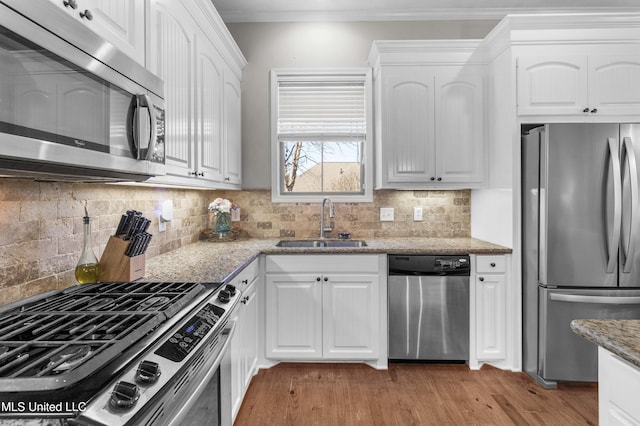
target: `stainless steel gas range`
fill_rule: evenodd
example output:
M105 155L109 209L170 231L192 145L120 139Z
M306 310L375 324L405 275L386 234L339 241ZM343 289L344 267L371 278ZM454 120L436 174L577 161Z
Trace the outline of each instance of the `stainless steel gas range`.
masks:
M240 298L240 292L231 285L163 282L130 282L126 283L99 283L75 287L34 297L0 308L0 424L15 424L15 420L38 423L45 418L49 424L95 425L155 425L187 422L195 415L205 419L208 424L230 424L229 378L227 350L233 331L229 319Z

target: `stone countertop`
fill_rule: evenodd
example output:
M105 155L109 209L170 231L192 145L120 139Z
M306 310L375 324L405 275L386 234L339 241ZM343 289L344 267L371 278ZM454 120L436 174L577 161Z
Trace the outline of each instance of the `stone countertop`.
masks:
M384 238L366 239L367 247L335 248L290 248L276 247L276 243L281 239L254 239L250 238L227 242L214 242L200 241L146 260L145 281L207 282L223 282L229 280L240 270L261 254L355 254L359 253L378 254L501 254L511 253L512 249L472 238Z
M636 366L640 368L640 320L589 320L581 319L571 321L571 327L574 332L592 342L608 350Z

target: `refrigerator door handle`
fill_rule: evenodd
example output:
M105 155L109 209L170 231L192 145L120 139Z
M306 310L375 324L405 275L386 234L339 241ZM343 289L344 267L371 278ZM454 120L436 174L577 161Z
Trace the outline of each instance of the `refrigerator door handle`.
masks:
M549 296L550 300L555 301L575 303L587 303L600 304L621 305L640 304L640 297L625 296L621 297L617 296L598 296L576 295L557 293L551 293Z
M616 268L616 264L618 253L617 249L620 243L622 208L622 182L620 160L618 153L618 143L616 138L608 137L608 144L611 162L613 170L614 202L614 215L613 230L609 237L608 252L607 273L614 273Z
M638 218L635 210L639 200L638 187L638 171L636 159L636 155L633 144L633 140L629 137L624 137L622 148L626 154L629 167L630 179L631 205L631 222L628 248L625 255L623 266L623 272L630 273L633 265L632 264L635 252L635 237L637 230L637 224Z

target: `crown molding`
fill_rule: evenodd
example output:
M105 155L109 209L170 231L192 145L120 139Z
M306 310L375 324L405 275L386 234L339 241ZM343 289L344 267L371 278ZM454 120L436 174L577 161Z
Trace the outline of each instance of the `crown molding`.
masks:
M450 8L416 9L409 10L405 9L363 10L328 11L266 11L230 12L218 11L225 23L273 22L314 22L337 21L424 21L447 20L500 20L509 14L534 14L577 13L581 14L590 13L640 13L640 7L561 7L559 8Z

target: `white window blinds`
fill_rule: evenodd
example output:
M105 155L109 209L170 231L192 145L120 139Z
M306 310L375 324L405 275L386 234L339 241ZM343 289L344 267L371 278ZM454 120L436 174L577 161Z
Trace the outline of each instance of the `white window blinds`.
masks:
M295 138L301 140L317 139L328 140L336 138L344 140L365 139L366 133L366 114L365 85L363 81L279 81L278 88L277 132L280 140Z

